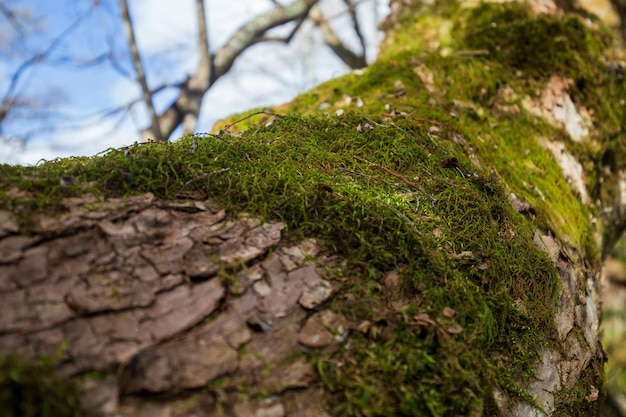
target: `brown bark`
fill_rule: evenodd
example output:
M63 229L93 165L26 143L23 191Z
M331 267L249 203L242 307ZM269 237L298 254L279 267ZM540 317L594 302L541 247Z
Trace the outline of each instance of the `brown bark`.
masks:
M57 357L56 372L69 378L92 371L116 370L120 377L97 378L80 383L82 415L105 416L181 415L213 415L221 409L210 392L201 392L208 382L227 377L234 384L249 384L251 395L288 392L290 405L281 400L253 401L235 406L237 415L287 408L292 415L296 407L307 415L317 415L322 404L321 391L313 383L316 375L312 365L301 353L301 347L335 349L340 345L335 332L347 327L344 319L330 312L306 315L331 297L337 287L326 279L327 272L322 266L337 267L340 259L321 257L318 265L305 259L319 254L318 243L311 239L296 245L278 247L284 225L279 222L263 223L251 216L227 221L225 211L209 201L168 202L156 200L152 193L126 199L111 199L101 204L97 221L88 207L96 201L91 197L66 200L68 211L61 219L42 217L33 237L14 235L19 231L14 214L0 210L0 302L4 311L0 317L0 353L18 353L33 360L43 355ZM236 274L236 282L225 283L216 275L226 269ZM174 395L177 399L157 401L148 393ZM236 404L236 395L228 394L221 403ZM0 389L6 389L3 371L0 365ZM11 398L0 397L0 406L6 407ZM243 348L255 353L242 359ZM188 405L179 405L183 398L189 399ZM211 315L217 318L209 322L204 320ZM59 342L68 347L59 351Z

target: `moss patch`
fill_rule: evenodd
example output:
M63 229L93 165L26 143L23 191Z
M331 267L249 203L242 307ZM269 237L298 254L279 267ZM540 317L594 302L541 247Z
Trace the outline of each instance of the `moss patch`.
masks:
M77 184L44 195L50 208L61 198L82 193L84 186L105 196L151 191L164 199L193 194L213 199L233 210L253 212L286 222L288 239L298 240L315 235L325 242L327 250L348 255L350 273L332 307L358 322L375 323L368 333L353 335L341 357L315 359L340 415L419 415L472 414L488 406L493 386L506 386L514 396L517 392L516 381L526 378L538 346L551 341L553 308L558 280L546 255L533 248L530 223L511 208L503 189L494 176L475 169L450 130L430 135L430 124L400 117L388 124L351 114L334 118L290 116L276 119L271 126L254 128L239 136L187 137L176 143L136 146L126 151L112 151L106 156L63 162L35 168L16 168L12 178L27 189L53 187L60 174L77 177ZM41 211L40 202L13 192L6 204L27 213ZM400 268L402 280L398 291L385 291L381 283L384 273ZM445 307L457 311L452 318L442 315ZM428 316L433 324L419 323L419 314Z
M594 199L618 187L601 186L594 172L603 166L615 171L623 168L626 154L622 126L626 124L624 71L608 64L611 35L587 16L568 15L563 18L533 13L522 4L483 4L473 9L461 8L454 3L440 2L432 8L414 7L398 19L405 23L391 34L392 43L383 44L380 58L362 75L354 73L328 82L295 99L284 111L306 114L332 113L350 110L381 116L402 114L450 127L463 134L469 152L474 152L486 169L493 169L510 190L529 201L537 213L541 228L551 230L571 246L599 261L597 249L591 240L593 226L589 217L597 214L582 204L563 178L553 158L538 142L539 138L558 139L566 144L566 149L580 159L588 174L587 187ZM585 107L593 114L595 135L581 143L574 143L558 128L547 124L522 110L522 98L539 99L543 86L554 74L574 81L569 92L576 104ZM502 111L502 90L506 87L515 94L504 103L517 111ZM425 79L423 67L432 75L431 86ZM264 116L247 119L243 126L250 125ZM400 90L393 86L398 81L404 87ZM252 113L232 117L231 121ZM345 97L353 98L348 105Z
M53 360L42 358L37 364L26 361L17 356L6 356L0 354L0 415L4 417L76 417L80 415L78 409L78 397L76 387L74 383L56 376L53 371Z

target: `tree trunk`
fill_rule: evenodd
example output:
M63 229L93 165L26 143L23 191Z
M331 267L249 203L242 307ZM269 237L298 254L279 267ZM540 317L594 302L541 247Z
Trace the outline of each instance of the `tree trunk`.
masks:
M626 190L623 148L624 102L623 68L609 56L610 37L587 18L565 13L549 2L489 4L429 4L400 0L393 2L380 55L371 68L326 83L295 99L286 110L289 116L267 115L242 134L224 132L204 138L187 137L175 144L140 145L91 160L66 161L34 169L2 167L0 184L7 201L1 208L0 249L0 350L29 357L53 356L55 373L80 382L80 406L87 415L378 416L544 416L596 415L602 401L604 355L598 338L600 314L597 286L602 259L623 231ZM5 359L0 384L18 374L23 398L69 398L63 385L38 376L32 393L27 376L46 371L40 366L19 374L20 365ZM42 215L36 209L50 203L54 209Z

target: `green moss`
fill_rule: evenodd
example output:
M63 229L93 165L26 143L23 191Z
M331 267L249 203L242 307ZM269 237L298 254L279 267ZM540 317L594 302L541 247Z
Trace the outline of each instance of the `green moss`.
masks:
M56 376L53 370L53 360L42 358L36 363L31 362L14 355L0 355L0 415L4 417L79 417L78 406L78 393L74 383Z
M467 144L467 151L474 152L487 169L493 169L510 190L529 201L539 213L537 219L543 229L550 229L571 246L599 261L599 254L591 239L593 227L589 218L598 214L582 204L563 178L551 155L539 145L537 138L556 138L566 144L567 150L579 158L588 173L587 186L592 198L605 197L607 193L618 193L618 185L601 187L596 174L602 165L616 171L623 168L626 160L622 128L626 121L623 98L626 94L623 77L606 66L610 35L608 31L594 28L586 16L568 15L563 18L533 13L521 4L483 4L473 9L460 8L453 3L442 2L415 14L415 9L399 18L412 21L392 32L393 45L383 49L379 58L363 75L352 74L330 81L295 99L284 111L312 114L351 110L377 115L403 112L419 120L456 129ZM576 103L593 113L597 135L581 143L574 143L558 128L547 124L521 110L522 98L538 99L542 87L554 74L572 80L570 94ZM497 108L498 92L507 85L515 94L508 104L517 108L517 112L505 113ZM426 67L433 76L432 86L425 85L415 70ZM396 80L402 81L405 90L400 94L393 88ZM340 104L345 96L353 98L351 105ZM357 108L357 98L362 100L364 106ZM487 55L473 53L487 50Z
M514 387L521 369L530 369L537 345L550 340L553 331L552 316L557 283L555 271L546 256L533 247L530 224L510 207L502 186L494 176L471 168L471 163L451 132L440 132L437 142L431 139L427 123L417 123L409 118L398 118L391 124L350 114L337 118L288 116L278 119L270 126L248 130L240 136L188 137L176 143L147 145L65 165L64 171L98 187L102 196L151 191L164 198L173 198L184 191L200 193L235 211L246 211L285 221L288 241L318 236L329 251L347 255L351 279L341 290L350 297L338 296L332 307L356 321L368 320L379 324L376 336L354 336L345 355L350 358L342 368L333 367L334 358L319 358L330 393L336 393L337 414L351 414L359 408L368 415L392 415L395 410L408 415L470 414L485 407L494 385ZM380 282L384 272L401 267L403 282L397 294L383 292ZM408 314L428 313L438 324L432 328L420 328ZM421 300L403 314L386 307L393 300ZM128 171L122 182L110 182L110 172ZM453 320L442 315L444 306L458 310ZM447 334L446 325L460 325L461 335ZM33 171L28 181L48 181ZM514 306L524 304L529 314ZM388 381L380 388L380 377ZM154 168L148 176L145 166Z
M603 365L602 361L592 360L588 367L584 369L582 374L575 385L569 390L563 392L559 402L559 406L555 411L553 415L556 417L581 416L597 415L598 409L598 404L602 404L605 394L603 385L590 383L588 381L601 381L603 373ZM595 389L599 390L594 394L597 396L595 400L592 399Z
M580 77L587 78L600 75L597 66L588 63L598 62L602 52L610 43L610 37L605 32L591 31L580 17L575 15L568 15L560 19L544 14L534 15L527 7L520 3L514 3L506 7L497 7L487 4L483 4L467 13L466 20L470 23L456 25L462 32L460 39L464 48L476 50L484 49L489 51L489 60L496 62L507 68L519 70L533 77L548 77L554 74L558 74L575 79Z

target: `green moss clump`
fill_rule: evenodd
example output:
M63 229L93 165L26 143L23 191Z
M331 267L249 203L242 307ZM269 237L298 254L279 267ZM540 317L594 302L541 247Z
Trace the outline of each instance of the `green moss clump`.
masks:
M543 77L558 74L575 79L583 77L588 78L598 77L597 67L588 63L599 61L601 54L610 44L610 36L604 32L592 32L580 17L575 15L568 15L559 20L553 16L541 14L533 16L533 12L521 3L513 3L506 7L495 7L489 4L483 4L473 9L466 17L468 23L462 25L462 41L466 48L489 51L489 60L498 62L505 67L520 70L532 77Z
M0 416L5 417L79 417L77 390L75 384L54 374L52 361L44 358L35 363L23 359L14 355L0 355Z
M607 169L616 172L626 166L626 138L622 128L626 123L626 85L622 76L608 67L611 35L586 16L568 15L562 17L532 12L522 3L498 4L484 3L475 8L461 8L454 2L437 2L433 7L411 6L411 12L399 18L406 23L392 32L393 43L384 44L379 58L362 76L355 73L328 82L293 100L285 111L307 114L331 113L347 108L339 106L345 96L354 98L348 109L378 115L402 113L454 129L461 133L468 152L473 152L486 169L492 169L512 192L528 201L537 213L536 220L541 228L552 231L570 246L598 262L600 254L592 237L595 232L590 219L599 214L583 204L564 179L553 157L539 143L538 139L547 138L565 143L566 149L581 161L587 175L587 188L592 199L619 193L619 187L599 182L597 173ZM572 81L569 92L576 105L584 107L593 115L595 135L580 143L573 142L559 127L553 126L524 111L522 102L526 97L538 101L543 85L555 75ZM432 77L432 85L427 85L418 74L426 68ZM393 84L399 80L405 88L397 92ZM502 98L503 89L509 89L511 97ZM360 110L353 104L362 99L363 106ZM509 108L502 111L502 103Z
M79 183L47 198L56 199L83 192L80 184L87 184L104 197L151 191L163 199L192 194L212 199L234 212L245 211L285 222L287 242L315 236L325 243L326 250L344 255L348 260L348 275L331 307L357 323L367 321L374 324L369 334L354 334L341 357L319 357L315 358L337 415L477 415L478 410L493 414L492 387L505 387L511 395L519 395L518 381L529 380L538 347L550 341L555 331L552 318L559 279L549 259L532 245L532 230L527 220L511 208L502 185L494 175L475 169L452 131L439 131L436 140L430 132L431 123L398 117L392 123L348 113L341 117L279 117L269 126L253 128L240 135L188 137L174 143L135 146L126 151L112 151L105 156L64 162L63 173L77 177ZM46 166L32 170L23 180L37 189L39 181L48 184L51 170L58 176L57 170ZM402 281L397 291L386 291L381 283L385 272L400 269ZM420 325L415 318L422 313L431 318L432 325ZM454 318L443 315L446 306L456 311ZM9 200L3 204L27 204L24 198L19 202Z

